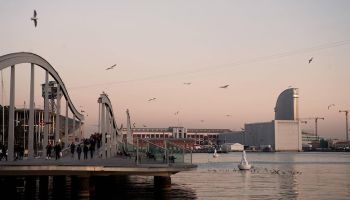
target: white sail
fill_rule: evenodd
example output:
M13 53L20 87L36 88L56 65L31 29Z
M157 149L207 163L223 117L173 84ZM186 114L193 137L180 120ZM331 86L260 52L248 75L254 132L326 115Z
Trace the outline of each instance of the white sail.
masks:
M246 157L246 153L247 152L243 151L241 161L238 166L239 169L242 170L247 170L251 168L251 166L248 162Z

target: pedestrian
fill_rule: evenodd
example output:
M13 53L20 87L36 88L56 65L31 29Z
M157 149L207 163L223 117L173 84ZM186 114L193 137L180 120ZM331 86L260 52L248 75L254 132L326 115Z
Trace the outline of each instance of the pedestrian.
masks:
M61 145L57 142L54 147L55 154L55 158L57 161L60 157L61 147Z
M6 146L4 145L2 145L1 150L2 154L1 157L1 161L3 157L4 159L5 157L6 162L7 160L7 156L8 152Z
M75 149L75 145L73 141L72 144L70 146L71 153L71 157L74 158Z
M80 160L80 158L82 150L80 143L77 148L78 159Z
M51 155L52 147L51 143L47 143L49 144L46 146L46 152L47 158L45 159L51 159Z
M84 156L84 160L88 158L88 153L89 149L87 145L85 143L83 148Z
M89 147L91 159L93 158L94 150L95 150L95 146L92 144L90 144L90 149Z

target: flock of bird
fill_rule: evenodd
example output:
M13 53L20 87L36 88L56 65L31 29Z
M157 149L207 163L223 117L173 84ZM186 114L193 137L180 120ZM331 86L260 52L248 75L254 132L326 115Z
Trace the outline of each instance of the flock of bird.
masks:
M270 169L266 168L254 168L254 166L251 170L247 170L243 171L238 169L239 168L227 169L208 169L209 172L217 173L218 172L249 172L253 174L264 174L281 175L293 175L291 176L297 175L301 175L302 173L301 171L291 170Z
M35 9L33 15L31 18L31 19L34 23L34 26L37 27L38 23L37 11ZM106 70L111 70L113 69L118 65L116 64L113 65L105 69ZM220 86L219 88L223 89L227 89L229 87L228 83L227 85ZM153 97L153 98L148 99L149 103L151 101L154 101L158 98ZM309 65L313 60L314 59L312 56L308 61ZM189 82L185 82L182 84L186 85L190 85L193 83ZM328 110L333 106L335 106L335 104L331 104L328 106ZM227 117L231 117L231 115L227 114L228 115L224 115ZM178 111L174 114L177 115L179 114L179 111ZM204 120L199 120L202 122L204 122ZM143 127L148 127L145 125L143 125ZM135 123L134 126L135 128ZM290 85L289 87L291 87Z

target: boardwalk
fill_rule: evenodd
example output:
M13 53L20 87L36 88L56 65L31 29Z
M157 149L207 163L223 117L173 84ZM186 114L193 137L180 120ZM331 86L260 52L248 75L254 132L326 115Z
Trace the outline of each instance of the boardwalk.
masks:
M0 161L0 176L10 176L45 175L88 175L92 176L97 175L135 175L158 176L168 176L183 171L193 170L197 165L182 163L164 164L160 163L144 164L136 164L134 159L122 157L114 157L106 159L101 159L97 158L95 159L81 160L73 159L67 156L67 157L57 160L52 159L48 160L40 158L38 159L11 161Z

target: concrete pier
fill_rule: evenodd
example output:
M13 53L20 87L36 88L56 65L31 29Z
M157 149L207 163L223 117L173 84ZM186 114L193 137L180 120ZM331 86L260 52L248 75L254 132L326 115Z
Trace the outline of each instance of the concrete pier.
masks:
M171 177L169 176L154 176L154 186L156 189L160 189L169 188L171 187Z

